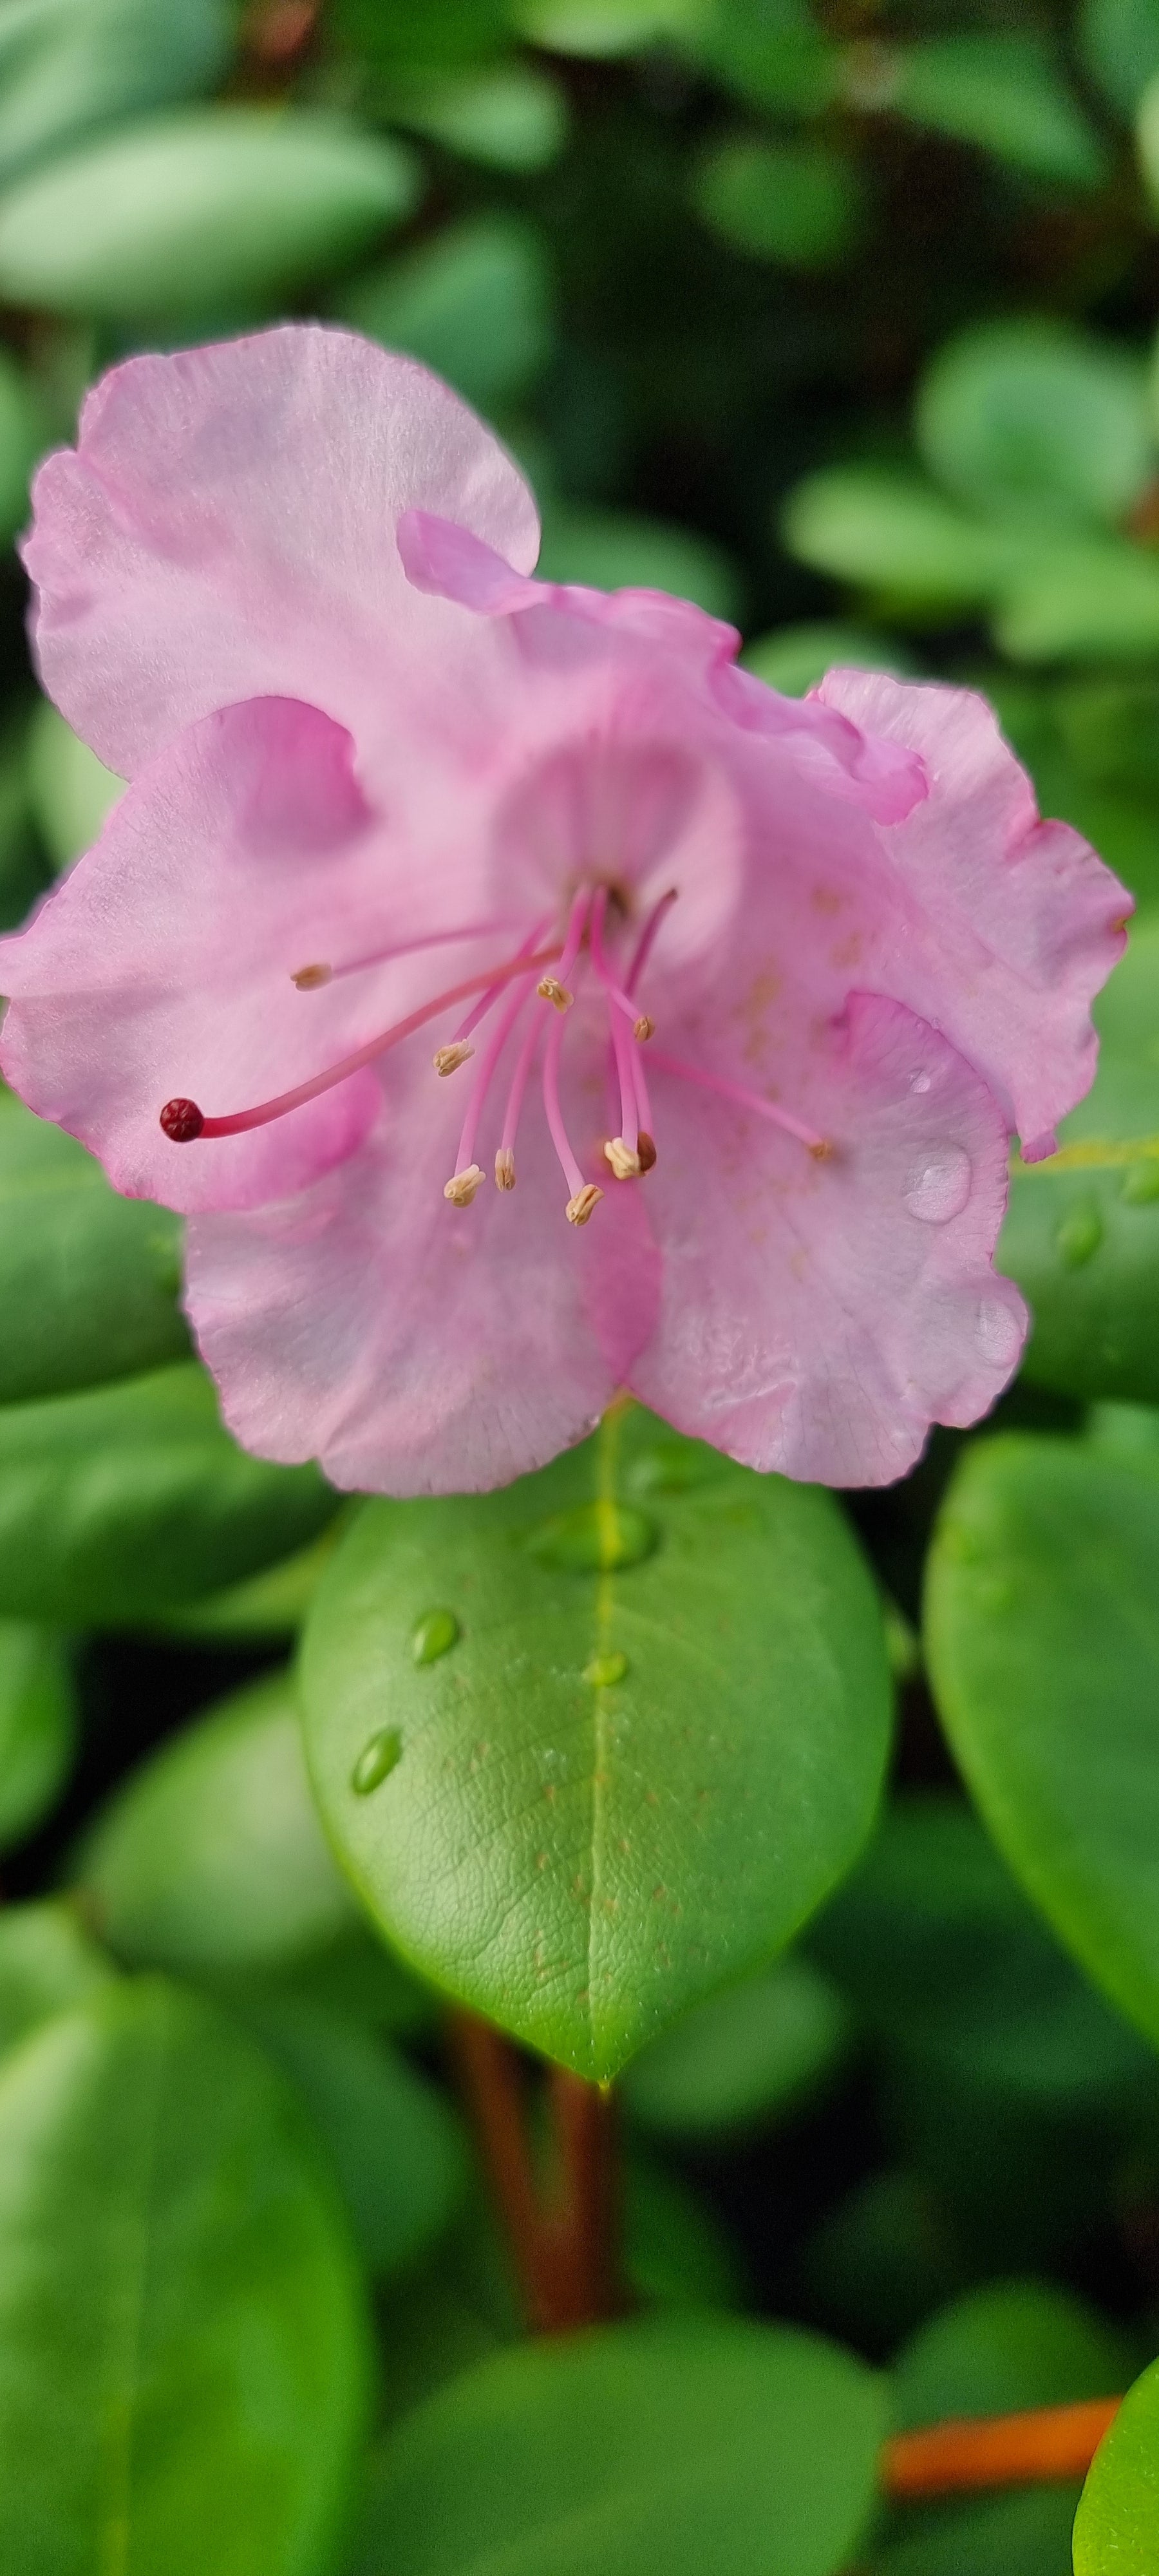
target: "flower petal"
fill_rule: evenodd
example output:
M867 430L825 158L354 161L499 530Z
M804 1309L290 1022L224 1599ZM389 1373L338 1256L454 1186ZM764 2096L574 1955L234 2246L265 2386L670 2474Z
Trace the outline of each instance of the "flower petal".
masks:
M0 942L0 990L12 996L0 1038L0 1067L28 1103L97 1151L117 1188L183 1209L248 1205L286 1196L353 1149L378 1111L379 1075L369 1069L274 1123L231 1138L172 1144L158 1125L160 1108L172 1096L192 1097L210 1117L246 1108L308 1079L378 1033L424 996L474 969L479 942L402 960L303 993L290 979L305 964L332 964L412 933L479 916L463 876L445 870L435 896L367 806L353 772L350 737L318 710L287 700L263 700L227 710L190 728L127 790L94 846L19 935Z
M994 714L976 693L839 670L821 683L820 701L923 758L930 776L930 797L879 838L898 884L898 925L883 921L877 956L862 980L884 987L938 1024L987 1078L1021 1134L1028 1160L1050 1150L1055 1123L1091 1087L1098 1053L1089 1008L1123 949L1132 899L1078 833L1063 823L1039 821L1031 782L1002 738Z
M1016 1366L1027 1322L1022 1300L990 1265L1007 1197L1007 1136L1001 1111L977 1074L934 1029L895 1002L860 994L814 1054L808 1112L835 1147L826 1162L744 1110L656 1074L661 1159L647 1182L650 1216L663 1261L662 1308L656 1335L630 1373L639 1398L676 1423L753 1466L842 1486L887 1483L913 1465L932 1422L969 1424L992 1405Z
M454 601L480 615L500 618L534 611L537 654L548 666L562 648L550 642L550 623L587 625L607 636L632 637L684 664L686 678L699 677L705 685L704 723L721 714L747 732L787 742L802 773L833 794L863 807L879 819L892 822L908 814L928 791L922 757L886 736L878 738L818 700L785 697L734 664L741 639L736 630L689 603L656 591L625 588L609 594L581 586L537 582L515 571L494 548L462 528L416 507L399 522L398 546L409 580L422 591Z
M131 777L175 731L212 710L252 695L306 698L356 731L395 719L400 730L420 679L415 658L436 673L455 622L405 580L394 536L399 514L418 504L444 512L502 548L516 565L531 567L539 546L534 501L511 459L465 405L427 370L342 330L293 324L216 346L131 359L105 377L84 405L77 448L50 455L34 481L34 525L23 552L40 597L35 633L44 684L75 728L113 770Z
M585 1264L593 1249L565 1223L565 1188L539 1115L526 1111L518 1149L519 1185L511 1195L487 1185L468 1209L448 1206L441 1185L452 1170L462 1097L409 1055L392 1060L383 1117L358 1154L295 1200L245 1215L200 1216L189 1227L186 1303L199 1345L220 1387L226 1420L244 1446L285 1463L317 1456L330 1480L340 1488L404 1494L490 1488L540 1465L591 1430L618 1384L589 1316Z

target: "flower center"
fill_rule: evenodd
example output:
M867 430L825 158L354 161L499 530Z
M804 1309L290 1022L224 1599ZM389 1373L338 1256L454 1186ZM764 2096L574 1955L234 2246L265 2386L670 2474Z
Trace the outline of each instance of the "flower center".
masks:
M565 1213L572 1226L585 1226L605 1191L582 1170L568 1134L560 1094L560 1067L569 1014L582 984L606 1019L611 1094L618 1101L618 1130L601 1145L601 1178L626 1182L649 1173L658 1159L643 1053L657 1026L635 997L677 899L671 887L653 902L624 960L611 953L627 927L627 907L616 886L600 880L583 882L570 900L565 923L554 931L551 916L534 921L514 953L438 993L347 1056L282 1094L238 1112L208 1116L190 1098L174 1096L160 1110L161 1129L177 1145L242 1134L277 1120L351 1077L466 1000L471 1006L432 1057L435 1076L448 1078L476 1056L473 1036L484 1029L452 1171L442 1194L453 1207L469 1207L487 1177L475 1154L500 1065L515 1043L494 1166L495 1185L504 1193L516 1187L516 1139L527 1090L538 1059L546 1123L568 1188ZM825 1139L790 1113L744 1086L650 1046L653 1063L664 1072L708 1089L788 1132L820 1160L831 1151ZM295 970L291 981L306 995L343 976L439 945L472 940L508 924L473 922L337 965L313 962Z

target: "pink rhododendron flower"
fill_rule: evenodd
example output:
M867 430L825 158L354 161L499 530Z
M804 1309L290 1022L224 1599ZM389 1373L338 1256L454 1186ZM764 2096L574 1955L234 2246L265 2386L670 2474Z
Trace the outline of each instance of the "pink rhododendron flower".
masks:
M587 1431L618 1387L753 1466L836 1483L879 1483L907 1469L933 1421L966 1425L991 1405L1015 1366L1027 1321L1017 1290L992 1270L1012 1131L1037 1155L1094 1073L1089 1004L1121 949L1127 898L1075 831L1038 821L1030 785L978 696L842 671L796 703L736 669L733 630L667 596L536 584L533 500L509 456L458 400L421 368L339 331L296 327L113 370L86 403L78 446L43 465L28 548L44 684L82 737L132 783L94 848L0 955L3 1071L28 1102L97 1151L116 1186L189 1212L187 1308L237 1436L272 1459L318 1457L338 1485L395 1491L485 1487L537 1465Z

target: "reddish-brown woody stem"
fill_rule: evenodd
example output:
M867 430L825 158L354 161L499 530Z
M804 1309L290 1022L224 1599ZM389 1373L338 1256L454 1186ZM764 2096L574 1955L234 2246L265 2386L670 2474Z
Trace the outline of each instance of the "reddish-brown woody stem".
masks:
M991 2418L961 2419L894 2436L883 2446L880 2481L887 2495L899 2501L986 2488L1065 2481L1084 2476L1122 2401L1116 2396Z
M537 2333L558 2332L612 2317L623 2307L617 2290L614 2119L610 2098L597 2087L559 2068L549 2070L548 2089L555 2168L550 2195L541 2194L533 2166L527 2122L527 2086L518 2053L499 2031L472 2014L455 2013L450 2016L451 2044L477 2133L493 2197L505 2229L528 2322Z

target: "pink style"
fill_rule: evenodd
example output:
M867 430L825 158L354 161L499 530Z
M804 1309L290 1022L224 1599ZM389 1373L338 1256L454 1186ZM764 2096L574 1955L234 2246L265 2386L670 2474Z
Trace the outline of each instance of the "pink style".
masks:
M27 549L43 683L78 733L131 784L96 845L0 954L3 1074L31 1106L95 1150L116 1186L189 1213L187 1311L237 1437L271 1459L318 1458L337 1486L402 1493L488 1487L535 1467L587 1432L619 1388L752 1466L837 1484L879 1484L911 1466L933 1422L966 1425L990 1407L1016 1365L1027 1322L1020 1296L993 1268L1013 1133L1038 1157L1095 1070L1089 1006L1122 948L1129 898L1073 830L1038 820L1031 787L977 695L839 670L799 703L737 669L734 631L669 596L537 584L535 505L511 458L453 394L418 366L340 331L299 326L113 370L86 403L78 444L41 467Z

